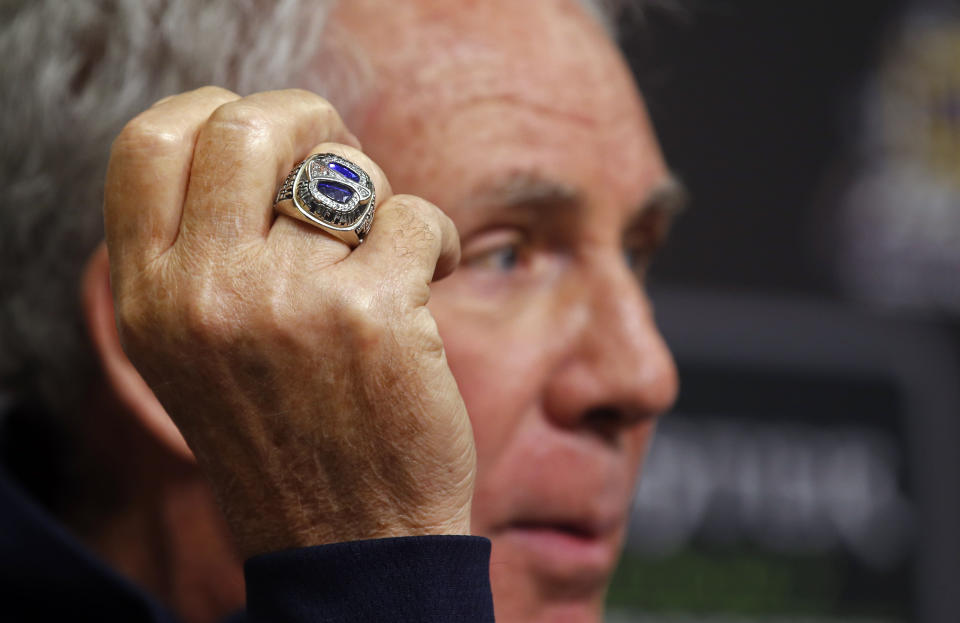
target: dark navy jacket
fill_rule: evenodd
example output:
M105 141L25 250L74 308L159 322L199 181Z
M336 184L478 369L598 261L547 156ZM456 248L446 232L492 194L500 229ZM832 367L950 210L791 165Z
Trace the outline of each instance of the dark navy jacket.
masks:
M255 557L245 562L247 609L229 620L271 623L328 622L492 622L494 618L489 578L490 540L468 536L422 536L349 542L277 552ZM161 604L96 558L26 494L7 472L0 468L0 622L88 620L171 623L178 619Z

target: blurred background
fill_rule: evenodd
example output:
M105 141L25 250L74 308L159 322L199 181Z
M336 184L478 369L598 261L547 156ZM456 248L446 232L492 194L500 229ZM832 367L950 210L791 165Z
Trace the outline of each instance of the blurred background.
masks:
M683 388L674 412L662 421L639 488L626 551L609 595L610 621L870 623L888 622L955 623L960 620L960 133L960 3L935 0L811 1L656 0L626 24L625 44L669 161L694 197L653 269L651 288L659 322L678 359Z

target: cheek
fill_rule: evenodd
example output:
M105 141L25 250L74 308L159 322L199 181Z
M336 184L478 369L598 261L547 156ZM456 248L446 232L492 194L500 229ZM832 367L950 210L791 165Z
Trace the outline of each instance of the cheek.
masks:
M432 286L429 307L437 322L444 344L447 359L465 402L472 422L478 457L478 491L507 485L510 478L502 472L510 465L510 456L522 450L519 432L524 422L542 412L543 393L564 339L558 339L563 321L557 310L562 309L555 289L529 290L506 298L480 295L473 282L460 273L454 275Z
M478 477L483 478L500 456L507 451L525 413L529 413L538 401L538 388L542 386L539 346L542 338L536 331L521 331L519 323L490 316L482 306L470 303L469 297L458 296L445 282L433 286L429 307L437 322L444 344L447 359L468 409L473 427L478 456Z
M635 489L636 484L639 479L644 462L649 452L650 446L654 439L659 418L652 418L635 426L626 433L624 449L628 457L627 463L631 468L630 476L633 480L630 489Z

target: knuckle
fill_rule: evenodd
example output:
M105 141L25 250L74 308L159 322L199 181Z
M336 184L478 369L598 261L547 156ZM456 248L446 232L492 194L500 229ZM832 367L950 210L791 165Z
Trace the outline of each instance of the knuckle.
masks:
M423 199L409 195L398 195L393 198L397 212L398 234L396 238L398 251L402 251L401 256L430 248L438 245L441 237L440 212L437 207Z
M355 350L366 351L375 348L380 344L389 331L385 315L381 312L375 296L363 288L358 288L352 291L341 289L330 298L330 317L333 321L331 328L336 334L350 343Z
M157 333L164 325L162 313L154 301L154 297L144 290L135 294L119 295L115 298L114 308L119 339L123 349L131 358L136 357L155 350Z
M214 85L206 85L200 87L195 90L195 93L201 96L206 97L212 100L228 99L238 97L234 92L222 87Z
M217 138L226 142L233 149L240 149L246 151L259 152L269 146L274 126L274 121L269 112L258 106L242 100L224 103L214 111L207 122L207 131L213 131Z
M240 130L258 132L268 130L271 125L270 115L261 107L244 99L223 103L214 110L209 119L211 123L224 125L228 127L235 127Z
M438 208L435 213L438 215L438 227L441 229L445 229L451 236L451 242L459 249L460 243L459 232L453 220L448 215Z
M425 307L420 307L415 310L412 324L416 329L416 340L419 347L419 352L423 355L437 357L442 357L444 354L444 346L435 320L431 312Z
M418 196L406 194L399 194L392 197L397 204L398 208L411 218L420 220L426 222L435 222L437 219L437 208L430 202Z
M177 153L183 150L186 144L186 138L182 129L173 124L160 122L148 111L135 117L126 124L113 142L111 153L114 157L143 154L161 157L165 155Z
M138 297L124 296L118 296L114 306L118 331L123 344L136 344L145 327L149 325L149 309Z
M289 100L298 102L298 106L303 106L308 112L309 117L319 121L326 126L342 127L343 123L338 111L328 100L317 94L300 88L284 89L282 92Z
M207 346L229 344L233 338L233 333L229 317L217 294L210 288L199 287L183 298L179 304L178 320L177 325L181 328L185 338L193 343Z
M307 90L298 88L292 88L285 90L290 96L307 102L316 112L324 115L337 114L335 108L328 100L317 94Z
M286 352L293 352L302 341L306 333L294 300L284 289L264 292L262 303L256 306L244 323L246 332L259 338L267 338L280 345Z

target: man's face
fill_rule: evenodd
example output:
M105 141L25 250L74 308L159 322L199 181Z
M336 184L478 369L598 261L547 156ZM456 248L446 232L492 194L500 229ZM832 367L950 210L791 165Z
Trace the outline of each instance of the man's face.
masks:
M473 506L473 532L493 539L491 573L498 621L574 621L599 619L605 589L619 553L636 476L655 426L655 416L670 406L676 394L675 368L654 324L643 286L645 264L664 232L676 194L642 104L623 60L596 24L567 0L458 2L434 0L401 3L366 0L345 3L337 19L363 41L376 77L375 93L350 121L367 151L384 169L396 191L420 195L440 206L457 223L464 259L453 277L434 285L430 308L439 324L448 359L470 412L478 451L478 477Z

